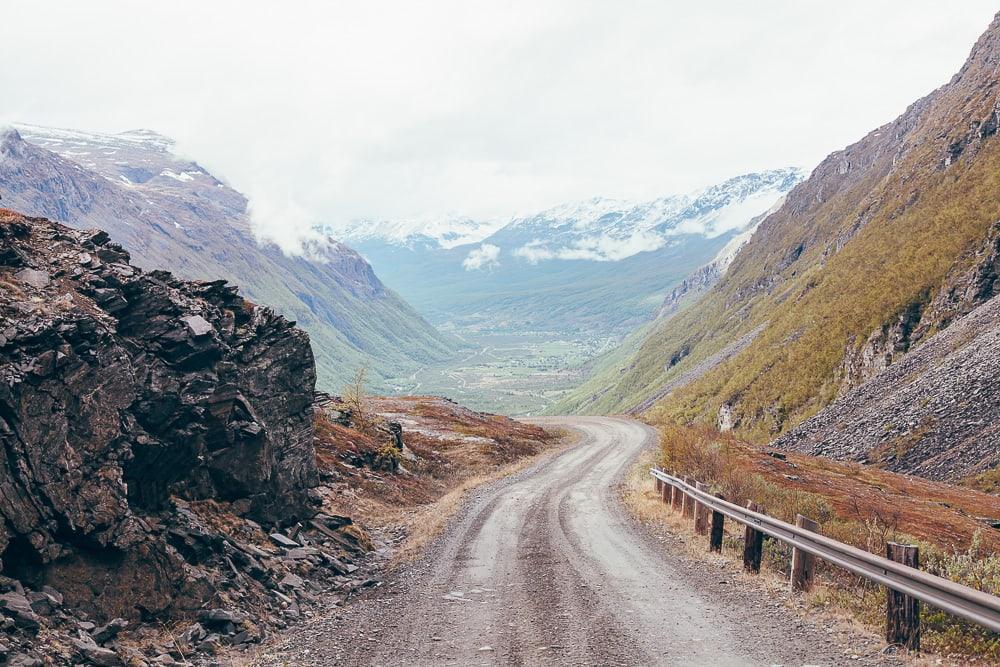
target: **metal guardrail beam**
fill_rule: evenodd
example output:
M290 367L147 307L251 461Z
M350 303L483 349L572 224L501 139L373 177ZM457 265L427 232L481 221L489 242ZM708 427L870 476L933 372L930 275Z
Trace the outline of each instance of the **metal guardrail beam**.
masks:
M920 600L950 614L961 617L996 632L1000 632L1000 597L995 596L907 566L832 539L742 507L716 497L654 467L649 473L657 480L678 488L698 502L730 518L837 566L891 589Z

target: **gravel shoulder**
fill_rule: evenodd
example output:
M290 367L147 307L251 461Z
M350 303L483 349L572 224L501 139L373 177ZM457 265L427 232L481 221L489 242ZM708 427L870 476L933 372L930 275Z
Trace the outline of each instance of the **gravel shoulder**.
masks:
M692 558L678 539L643 526L624 510L621 500L622 485L636 458L656 444L656 432L637 422L623 418L571 417L545 419L545 424L569 427L581 433L578 443L515 474L471 492L456 517L418 560L395 571L382 587L354 602L291 631L282 642L264 650L253 664L338 665L520 665L551 664L820 665L880 663L877 652L853 650L860 638L829 633L817 624L805 622L779 595L730 584L732 577L715 563Z

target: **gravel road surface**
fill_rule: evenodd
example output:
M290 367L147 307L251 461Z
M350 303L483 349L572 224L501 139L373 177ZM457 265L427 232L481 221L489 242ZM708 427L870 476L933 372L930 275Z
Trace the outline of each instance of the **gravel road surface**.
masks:
M382 588L346 607L290 632L290 636L258 658L257 664L334 665L825 665L870 663L864 656L851 658L829 635L780 605L747 604L746 593L720 591L719 569L684 558L623 514L616 486L638 454L657 443L655 431L633 420L601 417L565 417L537 421L573 428L582 435L577 444L517 474L474 491L446 530L418 562L394 573Z

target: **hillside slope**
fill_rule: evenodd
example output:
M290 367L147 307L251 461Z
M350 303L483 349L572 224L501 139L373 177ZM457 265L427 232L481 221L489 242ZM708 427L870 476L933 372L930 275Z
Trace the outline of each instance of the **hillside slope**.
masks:
M170 139L145 131L106 135L24 126L0 134L0 190L4 204L25 212L56 219L76 227L100 227L131 253L137 265L147 268L167 266L183 278L225 279L238 284L245 297L274 308L309 332L316 357L319 386L337 390L359 364L370 363L375 381L448 357L454 343L433 328L376 277L371 267L354 250L334 241L315 245L299 256L284 255L276 246L256 242L249 223L246 198L195 163L175 157Z
M1000 218L1000 146L995 139L998 123L998 63L1000 59L1000 24L996 20L975 46L965 66L949 83L909 107L903 115L822 162L807 180L793 189L780 209L768 217L737 256L721 281L701 299L654 328L627 362L591 382L603 392L581 392L565 405L582 411L614 411L633 407L683 376L651 411L651 419L719 423L761 442L783 433L904 355L908 350L992 297L996 280L989 280L994 223Z
M934 479L964 479L1000 466L1000 426L995 417L1000 411L1000 298L995 297L945 329L863 384L851 390L815 416L775 441L772 446L811 454L874 464L892 471L910 473Z

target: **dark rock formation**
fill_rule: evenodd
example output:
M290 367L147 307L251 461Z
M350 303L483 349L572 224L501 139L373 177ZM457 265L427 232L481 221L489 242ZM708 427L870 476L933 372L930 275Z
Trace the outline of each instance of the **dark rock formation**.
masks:
M4 573L34 584L61 582L70 604L90 604L97 613L135 615L138 609L162 612L181 598L199 599L209 590L202 579L184 576L192 556L183 552L183 538L173 542L151 526L177 524L176 501L209 499L228 502L236 514L274 524L312 515L311 489L318 481L313 443L312 400L316 373L307 335L269 310L244 301L226 282L183 282L162 271L144 273L129 264L129 256L102 232L76 231L52 222L0 210L0 441L0 551Z
M286 320L247 301L223 281L186 283L161 270L145 273L129 264L129 255L103 232L76 230L0 208L0 625L7 635L0 645L0 664L213 664L222 651L263 641L270 628L280 628L374 584L367 554L376 547L349 518L319 513L313 405L315 372L308 336ZM187 630L159 635L162 622L187 618Z

